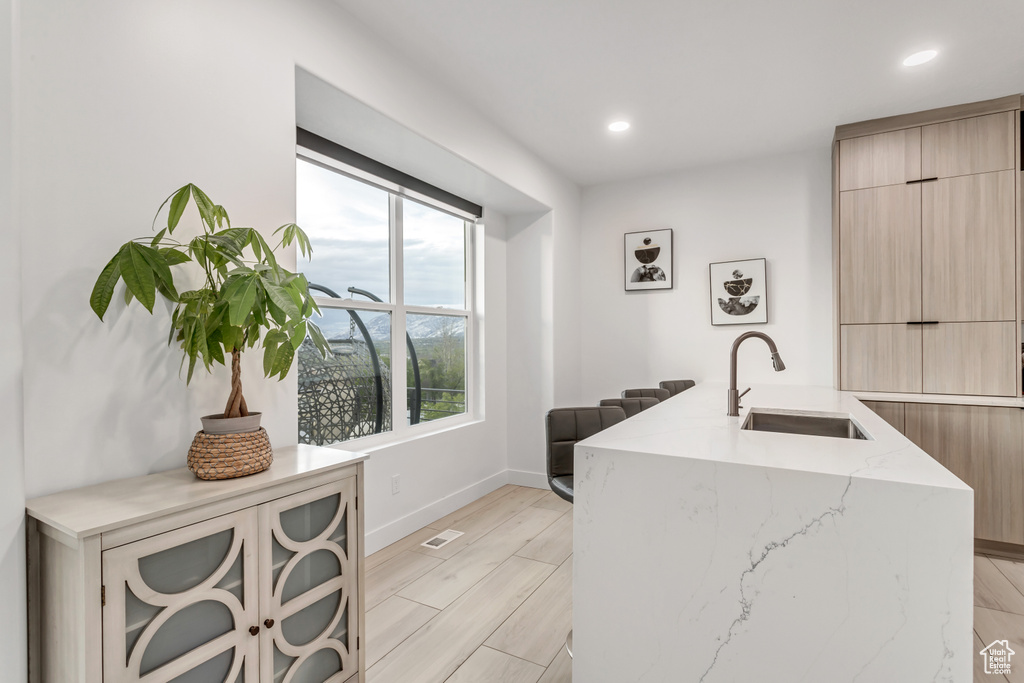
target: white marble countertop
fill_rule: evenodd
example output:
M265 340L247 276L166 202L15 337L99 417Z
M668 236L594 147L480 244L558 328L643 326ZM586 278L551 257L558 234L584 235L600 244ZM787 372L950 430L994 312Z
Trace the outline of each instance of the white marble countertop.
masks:
M973 658L973 491L850 394L827 387L755 385L744 398L739 417L726 416L727 385L706 382L576 444L573 565L574 676L577 680L623 683L686 681L701 683L824 681L850 683L869 681L970 681ZM872 439L860 440L740 430L752 408L850 415Z
M199 480L189 469L182 468L131 478L121 479L32 499L25 503L28 515L73 538L80 539L134 523L142 522L205 504L239 496L293 481L299 481L330 470L343 468L368 459L366 454L309 445L300 445L273 449L274 461L266 471L238 478L210 481Z
M830 387L790 385L755 385L741 400L743 406L738 417L726 416L728 385L724 383L702 383L580 443L587 450L637 452L748 465L960 489L970 488L855 398L854 393L838 391ZM864 440L740 430L751 408L822 412L852 416L872 438Z

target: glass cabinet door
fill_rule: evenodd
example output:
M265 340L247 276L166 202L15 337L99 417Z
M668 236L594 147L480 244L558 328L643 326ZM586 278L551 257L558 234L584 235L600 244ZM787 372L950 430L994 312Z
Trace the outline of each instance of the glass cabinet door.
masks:
M102 565L106 604L103 610L105 683L140 681L151 683L209 683L213 681L240 683L257 680L259 639L250 629L259 625L257 562L257 513L253 508L201 522L103 552Z
M356 646L358 606L356 602L357 545L355 499L356 485L354 476L259 506L260 566L261 641L260 681L267 683L340 683L347 680L356 673L358 665Z

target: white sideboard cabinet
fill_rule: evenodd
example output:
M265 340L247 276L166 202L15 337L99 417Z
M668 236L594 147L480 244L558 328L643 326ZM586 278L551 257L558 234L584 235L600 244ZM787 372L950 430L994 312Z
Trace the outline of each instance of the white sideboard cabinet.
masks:
M362 454L310 446L275 449L275 461L267 471L244 478L212 482L198 480L186 469L111 482L31 500L27 504L29 537L30 679L37 683L99 682L198 683L350 683L365 681L363 587Z

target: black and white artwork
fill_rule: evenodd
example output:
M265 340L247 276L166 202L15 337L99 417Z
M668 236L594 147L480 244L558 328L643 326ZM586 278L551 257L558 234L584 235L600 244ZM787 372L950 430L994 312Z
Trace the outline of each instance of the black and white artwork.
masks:
M652 231L625 233L624 273L626 290L671 289L673 285L672 256L672 229L665 229Z
M767 323L768 316L767 309L766 260L763 258L747 260L715 263L710 264L711 316L713 325L750 324Z

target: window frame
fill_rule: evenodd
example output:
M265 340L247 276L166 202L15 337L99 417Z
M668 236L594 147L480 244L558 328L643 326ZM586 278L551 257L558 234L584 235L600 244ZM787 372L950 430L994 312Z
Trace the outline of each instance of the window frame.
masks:
M476 216L302 146L296 146L296 161L305 161L388 192L389 200L389 246L391 302L376 302L356 297L336 298L314 294L313 298L320 308L391 313L391 430L324 445L342 450L355 443L365 447L413 438L477 421L483 389L477 385L477 334L482 322L476 314L477 290L477 233L482 227L482 221ZM408 390L407 370L409 359L406 344L406 320L408 314L463 317L465 330L465 411L461 414L408 425ZM414 201L464 220L464 308L433 307L405 304L404 275L404 201Z

